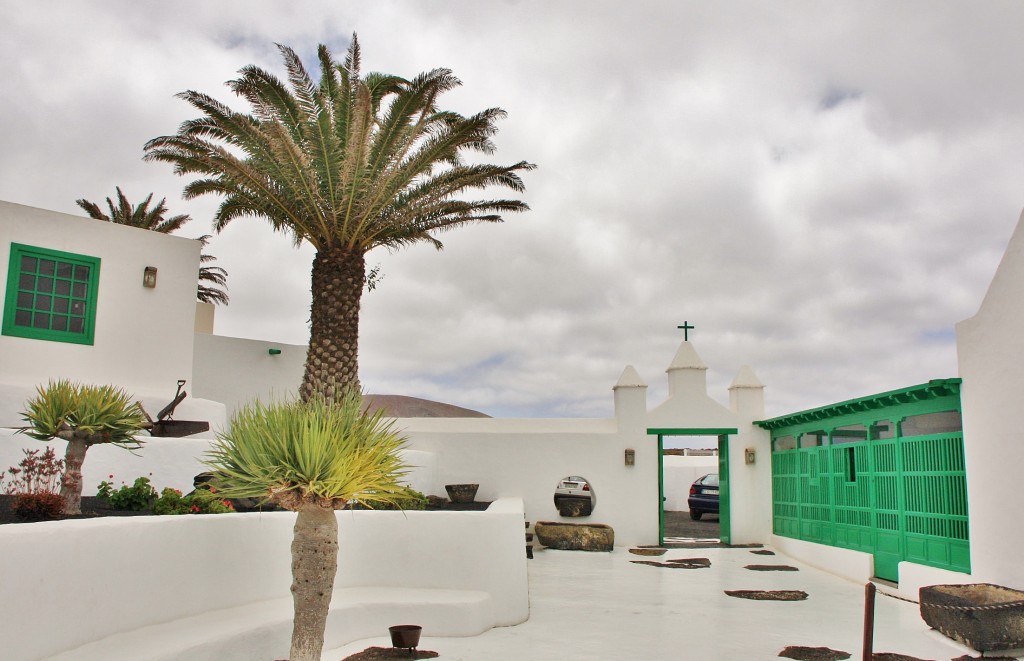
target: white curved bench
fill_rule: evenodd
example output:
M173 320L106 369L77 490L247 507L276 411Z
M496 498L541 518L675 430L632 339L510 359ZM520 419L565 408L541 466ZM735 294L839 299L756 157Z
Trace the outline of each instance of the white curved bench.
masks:
M0 588L0 658L21 661L151 660L274 661L288 657L293 610L290 592L290 545L295 514L284 513L110 518L0 526L0 558L5 559ZM523 501L511 498L496 500L486 512L339 512L339 563L324 649L338 648L356 640L386 636L388 625L420 624L428 636L475 636L494 626L511 626L529 617L528 582L523 544Z
M255 659L284 659L288 656L292 626L292 602L291 597L260 602L237 607L203 612L192 616L107 637L50 657L47 661L109 661L113 659L131 659L135 661L251 661ZM333 594L323 649L337 648L357 640L386 635L388 626L399 624L419 624L429 636L469 636L481 634L493 626L493 609L490 595L484 591L411 588L388 588L361 587L337 589Z

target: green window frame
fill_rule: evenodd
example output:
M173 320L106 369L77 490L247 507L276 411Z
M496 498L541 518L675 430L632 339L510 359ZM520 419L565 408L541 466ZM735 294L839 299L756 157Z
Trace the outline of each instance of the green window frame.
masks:
M0 331L3 335L42 340L91 345L94 341L100 266L100 258L13 243L10 247L10 256L3 319Z

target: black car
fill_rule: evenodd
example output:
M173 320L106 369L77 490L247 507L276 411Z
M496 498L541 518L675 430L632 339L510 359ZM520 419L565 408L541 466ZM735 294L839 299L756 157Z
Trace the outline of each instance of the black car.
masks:
M699 521L704 513L719 513L719 477L717 473L704 475L694 482L689 490L688 503L690 518Z

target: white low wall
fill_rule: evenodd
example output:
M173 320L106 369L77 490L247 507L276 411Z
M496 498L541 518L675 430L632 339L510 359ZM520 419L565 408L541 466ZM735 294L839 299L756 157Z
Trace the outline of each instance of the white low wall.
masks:
M858 583L866 583L874 575L873 556L867 553L773 535L771 539L771 546L780 552L813 567Z
M919 597L919 589L924 586L948 584L968 584L981 582L973 575L941 569L904 561L899 563L898 568L899 575L898 594L907 599L917 601Z
M690 511L687 501L690 487L695 480L709 473L718 473L718 456L683 456L667 455L663 458L664 466L664 494L665 498L664 507L665 511Z
M0 552L5 570L0 585L0 645L5 659L37 660L113 634L209 611L290 596L290 544L295 515L290 513L113 518L0 526ZM490 593L494 607L494 626L518 624L529 617L522 502L509 499L493 503L487 512L339 512L339 565L335 588L366 586L477 590Z

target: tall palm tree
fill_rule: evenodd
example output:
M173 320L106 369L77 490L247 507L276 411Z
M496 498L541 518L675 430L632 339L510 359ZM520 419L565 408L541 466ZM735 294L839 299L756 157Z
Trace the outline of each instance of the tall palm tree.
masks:
M166 219L167 209L165 203L166 198L160 200L156 207L149 209L152 193L137 205L130 204L121 189L116 187L118 203L116 207L110 197L106 199L110 215L104 213L97 204L85 199L79 199L75 202L94 219L116 223L168 234L176 231L192 220L188 214L181 214ZM212 255L201 253L197 290L197 300L214 304L228 304L229 297L225 290L227 286L227 271L221 267L202 266L217 259ZM210 235L204 235L198 239L204 248L208 245Z
M394 421L383 420L381 410L374 413L361 411L361 393L350 390L338 405L316 397L304 402L264 405L257 401L234 414L228 432L220 434L204 463L212 469L219 494L229 498L261 498L296 512L292 544L293 602L294 614L290 661L319 661L338 562L338 523L335 511L354 499L365 504L399 504L410 497L410 490L400 483L407 471L398 454L406 440L394 429Z
M315 83L292 48L279 45L287 73L287 85L269 72L250 64L227 86L251 105L251 114L237 112L206 94L190 90L178 95L202 113L200 118L184 122L176 135L156 138L147 143L145 159L172 163L177 174L199 176L184 188L186 200L208 193L224 196L213 221L218 232L236 217L250 216L266 218L275 230L291 234L297 246L306 241L316 249L311 278L310 343L300 395L305 399L317 393L333 400L336 390L358 389L358 329L360 301L366 280L365 254L377 247L395 249L422 241L441 249L435 233L475 222L501 222L501 213L528 210L524 201L513 199L465 200L456 195L494 185L520 192L525 189L518 173L535 167L525 161L506 166L464 162L465 152L493 153L495 122L506 114L497 107L466 117L437 107L437 97L461 84L449 69L436 69L407 80L383 73L360 74L360 48L354 34L345 61L337 64L326 46L319 45L320 79Z
M110 197L106 198L109 214L103 212L97 204L85 199L79 199L75 201L92 218L169 234L179 229L192 219L186 214L181 214L166 218L167 209L165 204L166 198L161 200L153 209L148 208L154 194L150 193L139 205L131 205L120 188L116 186L117 196L117 206Z

